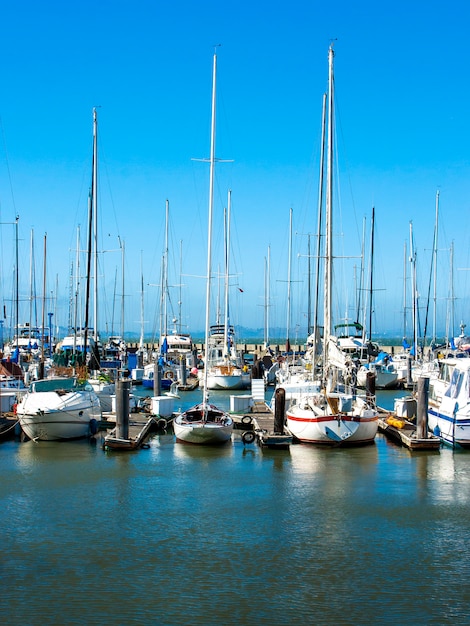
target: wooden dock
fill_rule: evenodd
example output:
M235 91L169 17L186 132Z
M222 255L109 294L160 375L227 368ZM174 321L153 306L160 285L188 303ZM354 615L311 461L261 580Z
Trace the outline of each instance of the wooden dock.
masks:
M116 436L116 428L114 427L102 440L102 446L103 450L118 450L129 451L138 449L146 445L148 436L151 431L158 429L158 417L141 414L131 414L129 420L129 430L127 439L120 438ZM107 425L112 424L108 419Z
M259 446L264 447L278 449L288 449L292 442L293 438L291 434L286 432L282 433L278 433L274 432L274 413L265 402L255 402L252 409L253 431L257 439Z
M242 436L242 441L246 444L252 443L256 440L260 446L275 449L288 449L293 439L292 435L286 432L280 433L274 431L274 414L270 407L265 403L265 388L263 379L253 379L251 382L251 395L237 397L240 401L242 398L246 405L238 411L231 411L235 429L243 430Z
M3 413L0 417L0 439L14 438L16 433L16 428L19 423L18 419L16 415L12 413Z
M398 417L392 412L381 411L378 422L378 428L386 437L391 439L402 445L406 446L410 451L439 451L441 442L439 438L429 432L427 438L418 437L416 424L402 418Z

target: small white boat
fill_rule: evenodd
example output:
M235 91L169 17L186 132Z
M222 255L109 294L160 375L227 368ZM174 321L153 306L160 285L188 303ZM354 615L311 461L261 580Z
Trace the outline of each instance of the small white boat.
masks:
M230 440L233 430L233 419L224 411L209 403L201 403L192 407L174 418L173 425L177 441L184 443L211 445L223 444Z
M97 426L97 421L101 419L101 408L99 399L89 382L81 382L75 377L59 377L39 380L32 382L24 396L17 406L17 415L21 426L26 435L33 440L45 440L49 441L82 438L95 434Z

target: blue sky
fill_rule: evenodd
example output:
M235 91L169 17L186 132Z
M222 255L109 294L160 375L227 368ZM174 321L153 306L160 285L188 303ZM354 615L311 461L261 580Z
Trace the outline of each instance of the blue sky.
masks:
M80 223L84 247L91 168L92 108L99 107L99 215L100 253L100 329L120 331L121 257L118 244L125 242L125 327L139 333L141 314L140 279L142 262L145 288L145 334L158 330L160 265L164 246L165 200L170 204L170 284L182 284L182 321L187 330L203 329L206 257L208 165L192 159L209 157L212 56L215 44L222 44L218 51L217 157L234 161L216 166L214 267L222 267L222 213L229 187L232 191L231 315L233 323L262 329L264 317L264 263L270 246L270 326L286 326L289 211L293 209L292 314L290 337L306 324L307 233L315 234L322 95L327 86L328 45L334 39L337 131L336 251L352 258L359 255L365 218L367 238L372 205L376 209L375 306L373 334L402 328L404 247L412 220L417 254L418 287L423 307L428 291L437 189L440 193L438 272L438 334L445 332L450 294L450 246L454 245L454 319L468 321L470 157L468 29L470 6L467 2L291 2L162 2L156 1L64 2L4 2L0 27L1 83L0 109L2 140L0 151L1 295L10 319L14 264L12 220L19 214L21 321L28 319L30 284L30 232L34 228L36 293L42 295L42 240L47 232L47 293L57 293L56 322L67 324L71 264L75 259L77 228ZM355 287L351 278L356 257L336 286L342 297L334 316L354 318ZM172 289L172 303L177 311L178 289ZM216 280L213 299L220 293Z

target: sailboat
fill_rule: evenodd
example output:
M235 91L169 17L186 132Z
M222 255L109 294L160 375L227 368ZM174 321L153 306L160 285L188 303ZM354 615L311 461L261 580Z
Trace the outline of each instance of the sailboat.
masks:
M250 373L244 368L241 355L237 351L235 332L234 326L229 323L229 271L230 235L231 190L228 194L228 208L225 214L226 219L225 238L225 274L224 297L224 324L215 324L210 327L210 336L206 351L205 367L208 371L207 385L209 389L216 389L235 390L248 388L251 382Z
M100 400L91 383L82 379L78 375L68 376L53 376L32 382L22 399L17 406L17 413L20 424L26 435L34 440L65 440L85 437L96 433L97 421L101 419L102 411ZM92 193L89 197L89 221L91 227L93 208L96 213L96 136L97 130L96 109L93 109L93 158ZM83 358L86 354L86 348L89 344L87 328L88 324L88 296L90 268L88 267L85 331L83 342ZM44 286L46 273L45 269L46 261L46 255L44 251ZM88 259L90 259L91 237L89 235L89 244ZM42 361L44 361L44 344L42 350Z
M209 403L208 388L208 368L204 367L203 397L201 402L178 415L174 419L173 424L177 442L212 445L225 443L230 440L233 430L233 420L228 413ZM212 226L215 159L215 133L217 56L214 51L213 61L212 108L210 162L209 193L208 222L208 242L206 288L205 344L207 349L210 332L210 310L212 257Z
M328 127L327 160L326 214L325 227L324 302L323 368L317 391L306 394L286 410L287 426L292 435L299 441L310 443L333 445L360 444L370 443L374 441L378 426L378 419L374 396L366 392L365 396L357 395L356 390L351 384L351 379L341 363L335 362L335 357L332 330L332 278L333 274L332 223L333 213L332 209L333 191L332 171L333 161L333 49L330 45L329 52Z

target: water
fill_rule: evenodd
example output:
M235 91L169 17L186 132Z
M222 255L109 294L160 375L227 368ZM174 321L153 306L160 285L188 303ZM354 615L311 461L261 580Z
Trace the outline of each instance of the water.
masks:
M412 453L378 436L375 445L356 449L324 449L294 444L289 451L262 450L255 445L244 446L237 434L232 445L220 448L190 447L175 443L172 435L156 435L149 448L130 453L107 452L86 442L6 442L0 445L0 521L3 532L0 609L3 624L228 624L468 624L470 566L467 556L467 526L470 515L469 454L445 449L438 453ZM389 393L378 399L383 406L392 401ZM183 407L195 398L181 395ZM221 404L222 393L212 399Z

